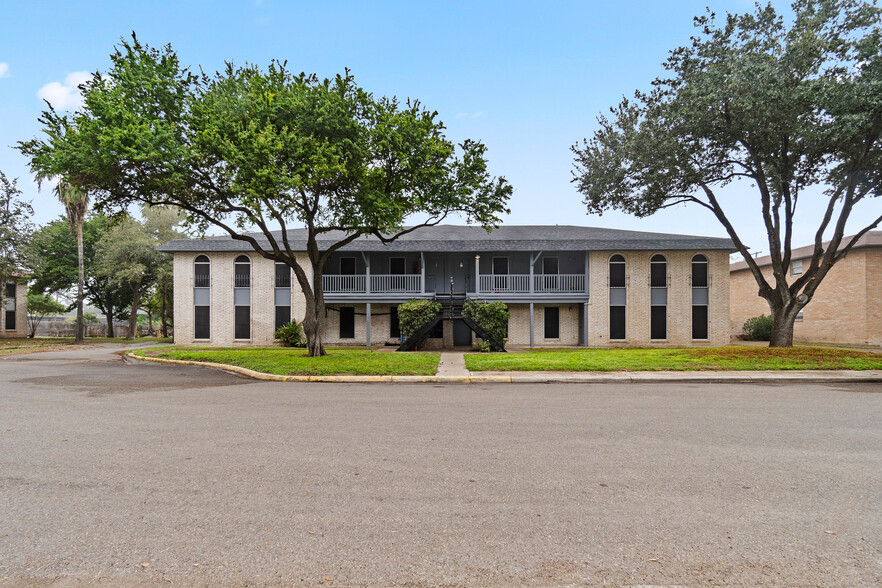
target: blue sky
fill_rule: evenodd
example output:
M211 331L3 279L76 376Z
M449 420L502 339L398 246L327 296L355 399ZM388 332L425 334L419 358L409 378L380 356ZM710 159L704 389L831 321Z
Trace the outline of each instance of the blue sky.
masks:
M0 26L0 170L19 179L20 187L35 206L35 222L44 223L62 212L48 189L38 192L27 171L25 159L10 146L40 133L37 119L43 107L40 95L62 103L75 104L78 72L106 70L114 43L134 30L142 41L152 45L172 44L184 63L213 72L227 61L267 64L273 58L288 60L291 69L331 76L350 67L358 83L375 94L417 98L438 112L453 140L472 138L485 142L493 174L506 176L515 189L507 224L577 224L663 232L725 236L725 232L709 214L694 207L680 207L643 220L615 213L589 217L570 181L572 165L571 145L594 132L597 115L662 73L661 64L670 50L689 41L693 16L703 14L707 5L717 13L750 11L752 2L715 0L587 2L285 2L278 0L143 2L15 2L5 1ZM747 186L729 189L727 199L747 243L756 250L768 250L752 194ZM805 221L797 226L797 245L810 241L817 207L805 206Z

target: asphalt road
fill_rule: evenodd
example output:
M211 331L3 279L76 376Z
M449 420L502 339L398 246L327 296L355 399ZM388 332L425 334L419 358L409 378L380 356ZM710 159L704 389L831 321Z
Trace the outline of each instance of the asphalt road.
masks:
M126 363L102 348L0 358L0 585L308 585L345 586L770 585L877 586L882 584L882 396L881 385L413 385L349 385L258 382L203 368Z

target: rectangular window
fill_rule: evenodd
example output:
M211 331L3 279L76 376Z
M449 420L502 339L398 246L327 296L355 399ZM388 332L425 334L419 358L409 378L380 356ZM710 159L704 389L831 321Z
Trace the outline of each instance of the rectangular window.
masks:
M405 275L405 257L394 257L390 259L390 275Z
M210 286L210 263L205 263L197 262L194 266L195 281L194 286L197 288L206 288Z
M651 306L651 339L660 340L666 339L666 306Z
M234 339L250 339L250 306L235 306L234 327Z
M390 309L390 338L399 339L401 335L399 318L398 315L398 307L393 305Z
M801 275L803 272L803 260L794 260L791 264L791 275L794 276Z
M800 309L802 310L799 310L795 318L795 320L801 321L804 320L804 309Z
M559 322L559 308L546 306L544 309L544 339L560 339Z
M15 282L7 282L5 286L5 330L13 331L16 330L16 286Z
M355 257L340 257L340 275L356 275L356 261Z
M626 338L625 319L626 314L625 312L626 306L610 306L610 340L623 340Z
M339 330L339 337L342 339L353 339L355 336L355 311L354 307L341 307L339 310L340 319Z
M281 263L276 263L275 268L275 286L278 288L290 288L291 284L291 269L287 264Z
M543 260L543 267L542 265L544 275L557 275L559 272L559 259L556 257L544 257Z
M650 286L654 288L662 287L667 287L667 280L666 271L667 263L650 263L651 273Z
M704 340L708 339L708 306L704 305L694 305L692 308L692 339L700 340Z
M508 275L509 271L508 258L506 257L492 257L492 273L496 275Z
M275 329L278 329L282 326L290 322L291 318L291 306L275 306Z
M210 306L195 306L195 320L194 339L210 339Z
M626 287L626 280L625 269L626 271L625 263L610 263L609 288L622 288Z
M692 288L704 288L708 287L708 265L705 263L692 263Z

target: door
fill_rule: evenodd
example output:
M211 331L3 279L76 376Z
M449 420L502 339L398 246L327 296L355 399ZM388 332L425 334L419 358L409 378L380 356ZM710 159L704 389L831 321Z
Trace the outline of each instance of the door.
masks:
M449 291L449 277L453 277L453 291L456 293L464 293L469 291L469 271L468 258L464 256L457 256L449 259L448 293Z
M493 288L496 292L509 290L509 259L506 257L492 257Z
M454 346L471 346L472 342L472 330L461 320L453 320L453 342Z
M556 292L560 291L558 274L559 272L559 259L556 257L544 257L542 266L543 272L543 289L547 292Z

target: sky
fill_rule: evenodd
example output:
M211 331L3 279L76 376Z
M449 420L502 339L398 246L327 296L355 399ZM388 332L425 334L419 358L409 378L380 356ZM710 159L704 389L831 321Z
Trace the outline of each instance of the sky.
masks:
M504 224L563 224L726 237L716 219L700 207L683 205L640 220L617 212L590 216L571 182L573 167L571 146L594 133L598 116L638 89L648 89L670 50L688 43L694 16L704 14L706 6L718 13L751 11L753 3L746 0L575 2L546 1L300 2L278 0L109 2L0 1L0 170L18 180L25 197L34 204L36 224L48 222L63 212L46 185L39 192L28 171L26 159L12 146L40 134L39 116L47 99L58 109L76 108L79 98L76 87L90 72L107 70L114 45L134 30L141 41L154 46L171 44L184 64L213 73L228 61L266 65L273 59L287 60L290 69L331 77L349 67L359 85L377 95L415 98L439 113L451 140L477 139L486 144L491 173L506 177L515 189ZM746 184L728 188L724 200L743 239L756 252L769 252L755 194ZM811 243L822 207L819 197L797 216L794 246ZM779 10L786 11L789 3L773 2Z

